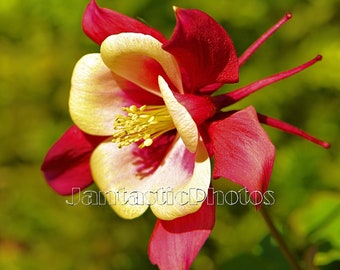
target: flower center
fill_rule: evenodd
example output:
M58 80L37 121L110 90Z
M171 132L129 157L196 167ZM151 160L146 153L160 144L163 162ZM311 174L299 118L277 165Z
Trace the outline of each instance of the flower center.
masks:
M114 124L113 142L117 143L119 148L130 145L130 144L142 140L144 141L138 146L141 148L145 147L152 145L155 138L171 130L176 128L169 113L166 106L150 106L144 105L138 108L134 104L129 107L122 107L122 110L128 114L126 115L117 115Z

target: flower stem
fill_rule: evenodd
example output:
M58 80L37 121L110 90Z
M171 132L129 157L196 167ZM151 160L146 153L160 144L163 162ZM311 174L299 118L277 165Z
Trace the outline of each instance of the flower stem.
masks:
M280 249L287 261L290 265L293 270L302 270L297 261L297 260L294 255L288 247L282 236L274 224L265 207L260 207L260 211L268 227L272 236L275 240L279 246Z

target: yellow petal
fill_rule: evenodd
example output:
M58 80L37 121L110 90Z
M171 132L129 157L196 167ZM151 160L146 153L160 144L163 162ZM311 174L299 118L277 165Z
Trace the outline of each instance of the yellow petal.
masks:
M101 55L104 62L113 72L126 79L152 92L158 91L157 82L157 77L163 73L163 70L180 92L182 92L182 87L181 76L178 65L174 57L169 53L162 49L162 44L156 39L148 35L137 33L121 33L119 34L110 36L101 44Z
M167 83L163 77L159 76L158 81L161 92L165 103L171 116L175 126L185 145L190 152L195 152L197 147L198 141L198 130L196 124L192 118L190 114L184 106L177 101Z
M104 64L99 54L88 54L81 58L75 66L72 78L69 102L69 106L71 117L77 126L85 132L94 135L112 135L113 131L113 125L116 114L121 112L121 108L124 104L123 94L119 85L122 83L123 79L113 74Z

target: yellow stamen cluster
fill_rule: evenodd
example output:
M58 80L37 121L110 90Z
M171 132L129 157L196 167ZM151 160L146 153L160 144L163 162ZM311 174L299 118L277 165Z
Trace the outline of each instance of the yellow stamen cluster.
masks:
M138 146L141 148L152 145L154 139L164 133L175 128L171 117L166 107L167 106L148 106L144 105L138 108L134 104L129 107L122 107L122 110L128 114L126 115L117 115L114 124L114 132L112 141L118 144L119 148L130 145L130 144L142 140L144 141Z

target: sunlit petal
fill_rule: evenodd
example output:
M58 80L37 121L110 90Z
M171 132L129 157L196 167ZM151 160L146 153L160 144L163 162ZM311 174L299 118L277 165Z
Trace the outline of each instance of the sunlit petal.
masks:
M150 91L158 91L158 75L167 76L179 91L182 92L181 75L175 58L169 53L162 49L162 43L148 35L133 33L121 33L121 34L109 36L102 44L101 49L101 55L104 62L113 72L126 79Z
M146 100L154 104L158 104L162 99L144 91L144 93L136 86L130 85L127 81L112 73L104 64L101 59L100 54L89 54L80 59L73 72L69 103L70 113L73 120L78 127L89 134L98 135L113 135L113 125L116 115L121 112L121 107L125 106L136 105L143 105Z
M189 151L194 152L196 151L198 140L198 130L196 124L190 114L184 106L177 101L167 83L160 75L159 80L159 87L161 91L164 101L167 107L175 125L177 130Z

